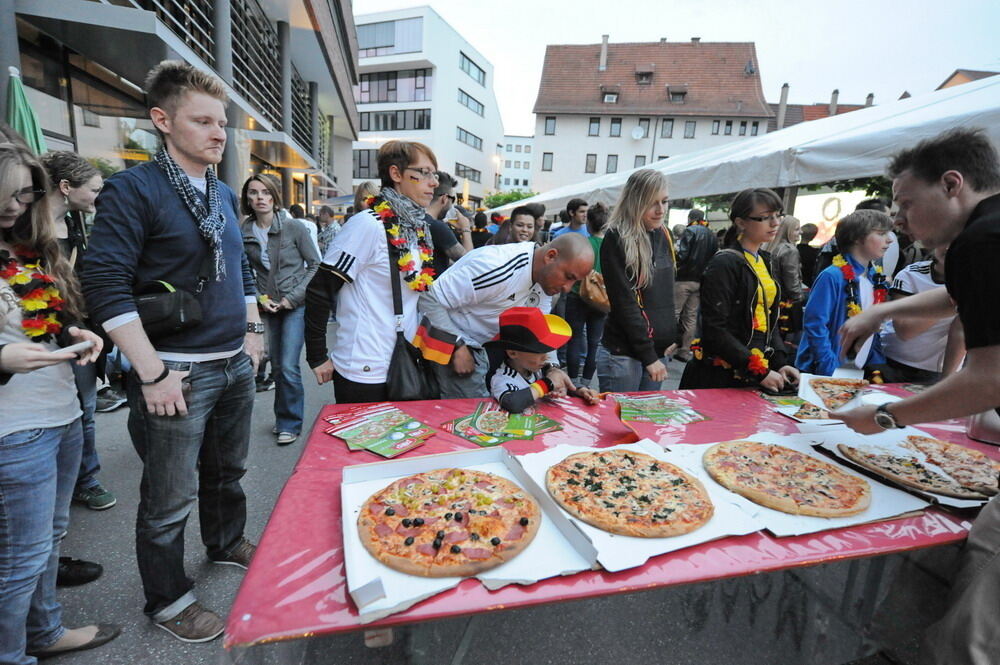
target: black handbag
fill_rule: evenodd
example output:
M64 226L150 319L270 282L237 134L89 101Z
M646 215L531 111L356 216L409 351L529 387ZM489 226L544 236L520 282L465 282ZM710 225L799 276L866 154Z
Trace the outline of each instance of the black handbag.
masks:
M387 374L387 396L389 401L409 401L438 399L440 395L438 383L430 362L425 359L417 348L406 339L403 330L403 319L400 281L398 276L397 249L387 242L390 267L390 280L392 287L394 312L396 324L396 339Z
M203 316L200 304L192 293L175 287L166 281L158 280L141 283L135 288L134 299L141 323L149 339L155 340L197 327L201 324ZM195 293L200 293L208 278L211 267L210 254L203 261L199 269L198 282Z

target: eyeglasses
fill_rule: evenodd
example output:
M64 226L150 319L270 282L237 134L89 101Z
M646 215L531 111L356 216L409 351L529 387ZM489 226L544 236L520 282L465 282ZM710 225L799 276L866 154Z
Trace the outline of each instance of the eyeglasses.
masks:
M405 167L404 171L405 170L413 171L419 174L426 181L433 181L437 182L438 180L437 172L426 168L419 169L412 167Z
M458 198L454 195L447 195L447 197L451 203L455 203L457 199Z
M757 222L763 222L771 220L781 222L785 217L784 213L778 212L763 216L758 217L752 216L747 216L746 219Z
M15 200L22 204L30 204L35 202L42 198L47 192L43 189L37 189L25 188L15 192L11 195Z

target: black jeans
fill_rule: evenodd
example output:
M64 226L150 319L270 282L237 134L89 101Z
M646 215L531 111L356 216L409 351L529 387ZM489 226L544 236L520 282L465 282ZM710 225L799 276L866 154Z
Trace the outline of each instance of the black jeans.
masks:
M352 381L334 371L333 378L335 399L337 404L356 403L368 403L384 401L388 400L387 389L387 383L369 384Z
M246 497L239 482L245 473L255 388L252 362L245 353L230 358L206 362L165 362L170 369L190 372L183 381L191 383L186 398L187 416L156 416L148 413L138 380L128 381L129 420L128 425L133 444L143 462L136 530L137 559L146 599L145 612L158 622L170 619L194 602L193 583L184 572L184 528L197 497L202 539L209 557L214 560L225 558L238 543L243 534L246 521Z

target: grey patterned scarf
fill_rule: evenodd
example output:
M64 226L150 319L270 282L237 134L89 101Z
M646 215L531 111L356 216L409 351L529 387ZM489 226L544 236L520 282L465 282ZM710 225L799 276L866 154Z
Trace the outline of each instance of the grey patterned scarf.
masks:
M222 234L226 224L226 220L223 214L218 182L215 172L211 169L206 170L206 189L207 209L186 174L167 152L165 148L161 148L154 157L154 161L165 173L171 185L196 220L202 237L208 242L213 253L215 280L220 281L225 277L226 271L222 245Z
M380 194L390 205L395 213L403 235L410 245L417 243L417 229L426 227L426 213L425 209L407 197L390 187L382 187ZM429 231L424 238L427 245L433 248L432 240Z

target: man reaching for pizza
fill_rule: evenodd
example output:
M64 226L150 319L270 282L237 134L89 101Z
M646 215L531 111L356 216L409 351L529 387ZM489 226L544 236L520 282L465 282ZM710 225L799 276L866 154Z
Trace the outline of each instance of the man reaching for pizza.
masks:
M996 286L1000 281L1000 157L982 130L957 128L894 155L888 168L898 209L896 220L904 230L931 250L948 246L945 262L945 287L872 307L849 319L840 330L844 351L876 331L885 319L937 319L957 312L966 333L967 360L964 368L915 396L896 403L861 407L831 414L859 433L870 434L897 427L971 415L1000 407L1000 313L995 306ZM923 645L934 665L995 665L1000 650L1000 501L996 497L985 506L970 531L963 558L953 582L949 607L943 619L929 629Z

